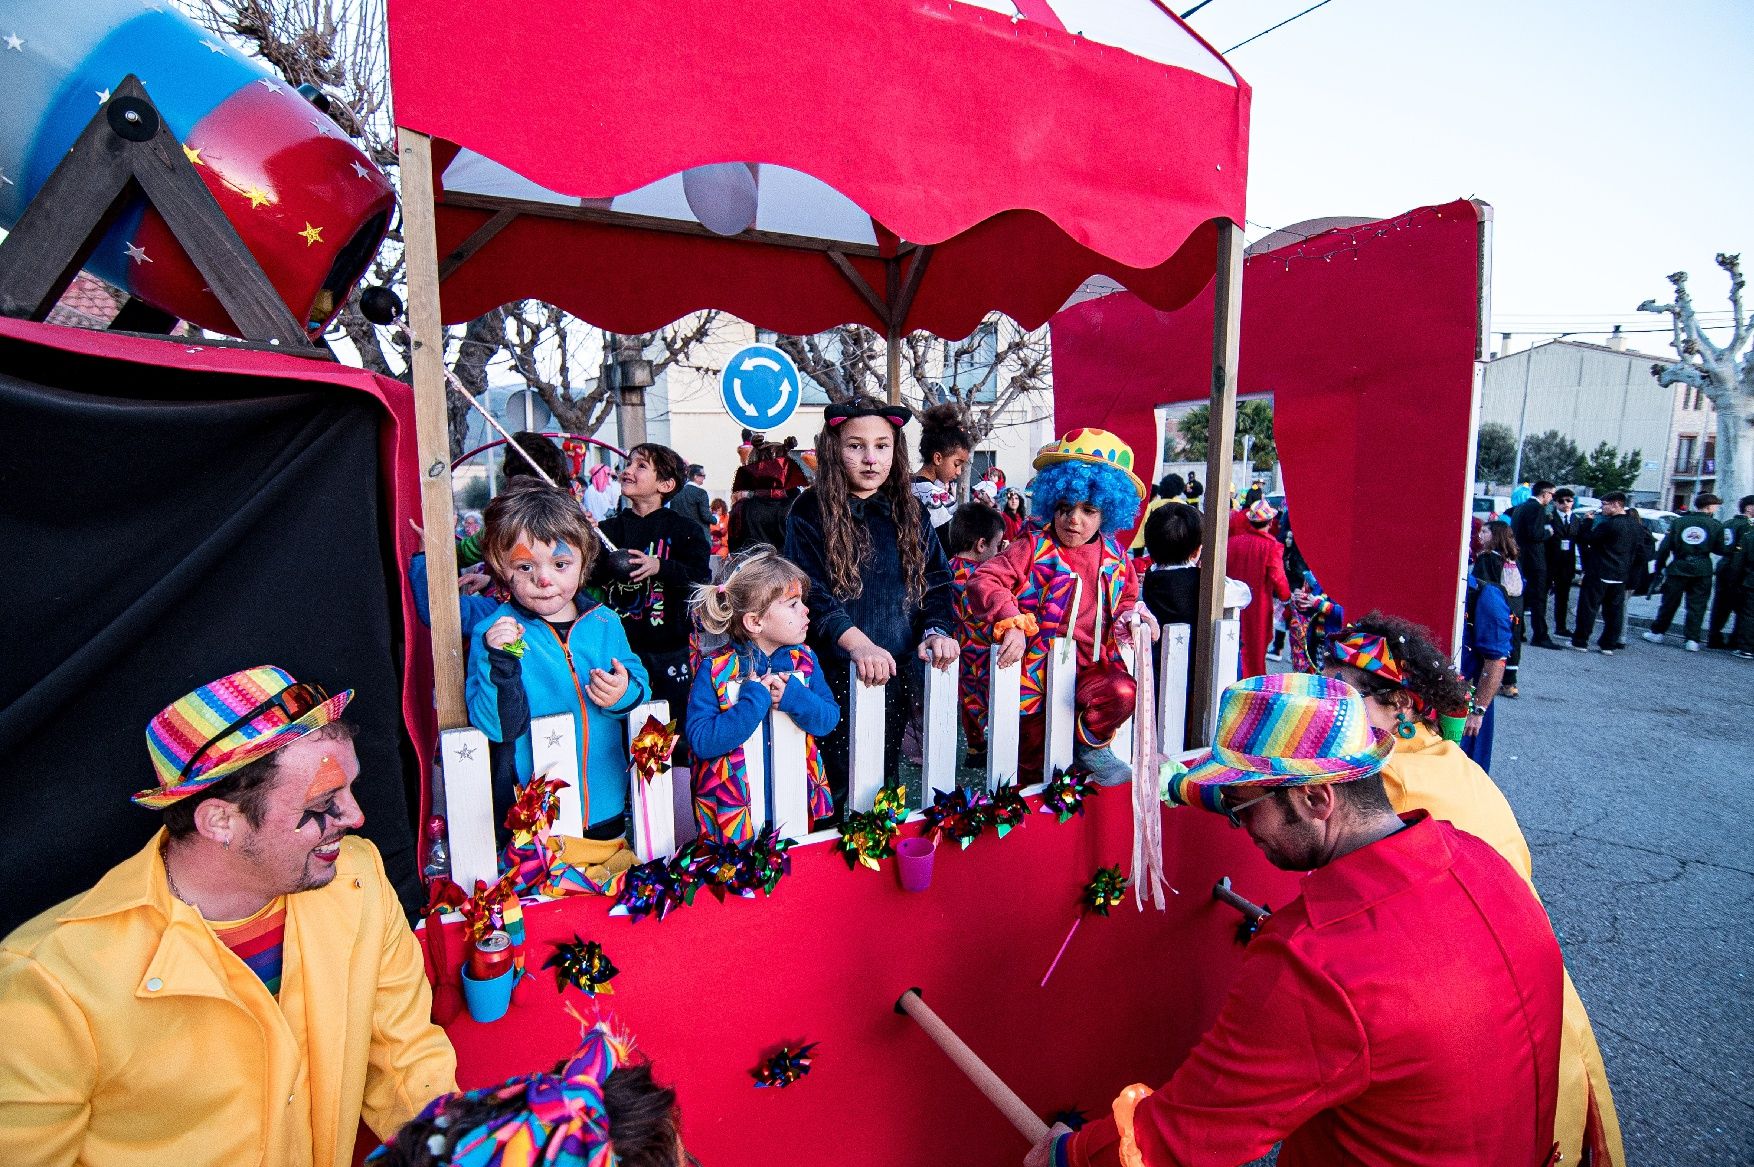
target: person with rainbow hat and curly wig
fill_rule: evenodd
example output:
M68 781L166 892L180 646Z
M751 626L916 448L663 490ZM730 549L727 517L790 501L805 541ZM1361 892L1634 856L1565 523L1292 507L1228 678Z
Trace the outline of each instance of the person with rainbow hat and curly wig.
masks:
M1047 661L1053 639L1069 635L1077 641L1077 723L1074 762L1106 786L1129 781L1131 769L1108 746L1116 731L1133 713L1136 689L1119 649L1132 643L1134 625L1144 627L1153 641L1158 633L1156 621L1141 603L1135 569L1114 534L1134 522L1146 491L1132 470L1132 450L1114 434L1099 428L1075 429L1037 454L1030 500L1040 525L976 570L966 592L971 614L989 624L1001 647L1000 668L1022 661L1020 763L1023 772L1040 772L1045 732Z
M1396 815L1380 774L1397 737L1373 724L1360 693L1339 679L1292 673L1244 679L1222 693L1213 747L1189 768L1165 764L1166 800L1226 816L1278 868L1306 873L1299 896L1267 917L1247 949L1215 1021L1164 1087L1129 1086L1113 1101L1112 1114L1072 1132L1058 1125L1030 1152L1027 1167L1151 1166L1250 1163L1280 1143L1279 1167L1335 1167L1363 1163L1426 1167L1551 1167L1558 1159L1554 1125L1562 1020L1563 969L1559 947L1543 909L1523 878L1490 845L1423 811Z

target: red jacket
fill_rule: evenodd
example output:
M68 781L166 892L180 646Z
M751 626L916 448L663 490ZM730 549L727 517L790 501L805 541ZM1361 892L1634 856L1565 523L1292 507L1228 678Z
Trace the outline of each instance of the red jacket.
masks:
M1272 639L1273 601L1290 599L1290 589L1283 565L1284 547L1269 535L1252 528L1231 537L1226 554L1226 575L1248 584L1252 594L1251 602L1240 613L1241 634L1242 678L1266 674L1266 651Z
M1234 1167L1263 1155L1282 1138L1279 1167L1539 1167L1552 1150L1562 1004L1562 956L1545 913L1522 877L1487 844L1421 812L1404 816L1410 827L1309 874L1300 897L1272 916L1250 946L1216 1022L1165 1086L1138 1104L1134 1132L1146 1167ZM1113 1117L1080 1129L1063 1151L1077 1167L1119 1162Z

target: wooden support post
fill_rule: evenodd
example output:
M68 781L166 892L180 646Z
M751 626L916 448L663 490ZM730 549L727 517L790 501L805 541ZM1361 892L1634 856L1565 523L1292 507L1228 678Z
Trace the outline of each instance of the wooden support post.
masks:
M848 663L851 673L849 731L850 740L848 809L856 813L871 810L877 794L890 778L885 772L885 708L886 686L866 686L858 678L856 664Z
M632 774L629 807L630 834L635 852L642 863L671 856L676 850L673 793L674 772L671 761L667 759L649 779ZM658 700L636 706L628 715L626 725L630 751L632 741L643 729L649 719L656 718L659 724L667 724L671 718L668 701ZM684 748L679 740L676 748Z
M957 784L959 705L959 661L954 661L943 671L927 663L925 670L922 759L922 803L928 806L934 793L955 790Z
M1167 757L1173 757L1186 749L1187 728L1186 717L1191 660L1191 626L1187 624L1164 625L1161 646L1161 665L1158 680L1160 720L1160 750Z
M1195 662L1194 687L1196 702L1187 745L1208 745L1215 726L1214 680L1219 623L1222 619L1229 511L1229 488L1232 483L1244 244L1241 225L1221 219L1218 234L1211 387L1209 405L1206 507L1201 565L1198 616L1203 651Z
M1018 769L1021 662L1000 669L998 662L1002 649L996 645L986 650L990 660L987 717L988 788L992 792L1003 785L1020 782Z
M455 518L452 492L435 215L433 201L433 168L430 137L404 128L399 133L403 226L417 439L421 480L422 522L427 535L426 560L436 703L440 728L447 729L468 724L464 698L465 656L456 583Z
M587 796L582 784L586 778L579 771L577 720L570 712L532 718L529 731L532 759L532 774L565 782L567 787L559 793L557 814L553 826L554 833L579 838L586 827L585 810ZM493 818L490 810L489 823Z
M768 729L771 746L771 821L776 824L782 837L797 840L810 832L809 796L806 735L789 714L775 708L768 716Z
M472 892L477 879L492 884L498 877L489 750L487 737L472 726L444 731L440 738L440 764L444 782L444 803L446 810L447 840L452 880L466 892Z

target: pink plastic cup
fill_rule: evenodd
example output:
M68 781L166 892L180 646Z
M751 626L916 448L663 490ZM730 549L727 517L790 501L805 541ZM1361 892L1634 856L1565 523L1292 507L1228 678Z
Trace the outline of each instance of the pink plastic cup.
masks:
M902 889L911 892L920 892L926 890L931 882L935 849L933 842L924 836L911 836L898 841L895 847L898 872Z

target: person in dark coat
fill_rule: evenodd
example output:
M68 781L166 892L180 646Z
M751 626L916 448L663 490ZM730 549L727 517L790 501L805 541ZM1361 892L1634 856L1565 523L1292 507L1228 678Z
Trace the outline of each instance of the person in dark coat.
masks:
M1624 648L1625 606L1627 587L1635 570L1643 568L1648 533L1635 515L1628 513L1627 496L1622 492L1611 492L1603 496L1601 511L1580 538L1585 547L1584 579L1570 647L1578 651L1588 651L1588 641L1599 611L1604 623L1598 646L1605 655Z
M1545 545L1548 586L1552 596L1552 632L1567 639L1573 634L1570 625L1570 598L1578 566L1577 547L1580 530L1588 526L1588 518L1575 512L1575 493L1568 488L1560 488L1555 494L1550 520L1554 535Z
M706 475L704 468L697 464L691 464L687 467L688 479L668 503L670 509L687 517L700 524L709 534L713 525L713 517L710 504L710 498L704 486Z
M1530 641L1534 647L1556 649L1562 647L1551 638L1547 619L1546 598L1548 588L1547 545L1554 539L1550 508L1557 488L1551 481L1538 481L1532 485L1530 497L1511 511L1510 523L1519 552L1518 563L1523 577L1525 605Z

